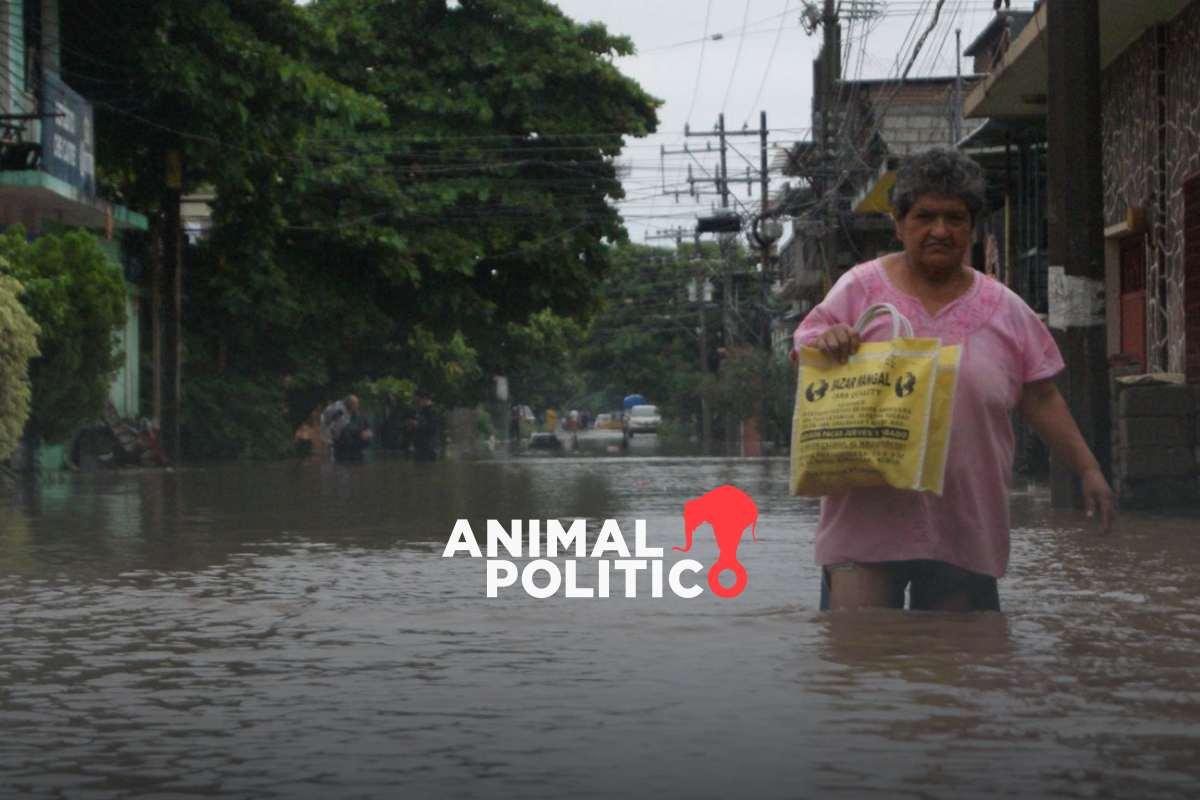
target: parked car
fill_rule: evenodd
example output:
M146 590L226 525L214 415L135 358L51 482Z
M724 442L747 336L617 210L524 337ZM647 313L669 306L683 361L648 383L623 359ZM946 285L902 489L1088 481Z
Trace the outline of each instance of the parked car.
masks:
M624 416L624 431L626 436L631 437L638 433L656 433L661 420L658 408L653 405L634 405Z

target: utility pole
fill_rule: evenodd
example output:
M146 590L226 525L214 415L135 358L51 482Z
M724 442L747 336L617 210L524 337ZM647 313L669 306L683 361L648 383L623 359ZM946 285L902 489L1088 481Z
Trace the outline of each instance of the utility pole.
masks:
M954 86L951 125L951 146L955 148L962 137L962 108L963 104L962 95L961 54L961 28L956 28L955 32L956 40L956 74Z
M182 176L183 168L180 150L167 151L165 159L165 180L166 190L163 207L162 242L162 288L165 294L162 318L161 368L156 371L160 378L161 406L160 433L163 446L172 463L178 463L180 456L180 424L183 348L182 334L183 234L181 214Z
M765 112L760 112L760 129L731 131L726 129L724 113L719 114L715 131L693 132L685 126L685 137L717 137L719 161L715 174L704 177L693 177L689 164L688 182L691 196L697 197L705 193L695 189L697 183L712 183L721 199L721 209L728 210L730 206L730 197L728 173L728 138L734 136L758 136L760 141L760 184L762 188L764 208L768 200L769 177L766 160L767 129ZM733 346L737 338L734 302L734 271L730 259L733 236L728 233L717 233L721 256L722 288L722 325L727 353ZM710 413L702 398L702 426L705 443L710 440L711 426ZM687 154L700 165L695 152L685 146L682 151L671 152L661 149L661 155ZM726 442L732 444L736 433L731 425L726 425ZM702 348L701 356L703 368L707 373L707 356ZM699 231L695 238L697 254L700 246ZM701 326L706 324L701 314ZM706 336L706 331L702 330L701 337ZM751 179L747 177L748 186Z
M821 51L820 90L817 95L820 99L820 122L823 183L821 195L825 206L825 235L824 240L826 279L830 287L836 278L834 261L837 250L838 201L837 196L839 182L836 177L836 164L833 119L841 68L841 29L834 0L825 0L822 18L823 45Z
M729 206L726 136L724 114L723 112L718 115L718 129L720 162L719 183L718 187L721 195L721 207L726 210Z
M708 365L705 286L706 278L703 267L703 260L700 249L700 232L695 232L694 238L697 290L697 297L699 309L699 326L698 339L701 376L708 376ZM705 393L705 388L702 383L699 389L701 408L701 440L703 451L707 455L712 439L712 415Z
M717 137L719 143L718 150L719 161L715 174L707 177L694 177L689 172L688 181L693 198L705 194L694 189L697 183L713 183L721 201L721 208L727 210L730 206L730 196L728 174L728 138L734 136L757 136L760 141L760 184L763 195L764 209L768 201L769 178L766 160L766 145L769 132L766 126L766 112L760 112L760 126L758 130L742 130L730 131L726 129L724 114L719 114L715 131L695 132L685 128L685 137ZM733 310L733 271L727 260L730 247L725 234L720 234L723 260L722 271L722 289L724 297L723 325L726 347L732 346L736 339L736 328ZM694 159L697 152L686 147L681 151L662 151L663 155L686 154Z
M706 290L707 279L704 273L704 263L700 249L700 233L693 231L694 239L693 261L695 266L694 275L698 320L697 340L701 375L708 374L708 358L706 312ZM701 441L706 453L711 437L711 413L702 386L698 388L701 416ZM670 239L676 241L677 253L681 253L683 237L688 231L681 227L660 230L645 236L646 241Z
M1098 4L1090 0L1055 0L1047 5L1049 95L1048 114L1048 190L1049 254L1048 282L1049 320L1068 365L1059 382L1087 444L1106 470L1110 462L1110 429L1105 326L1105 278L1103 238L1099 23ZM1064 464L1051 459L1051 500L1056 507L1079 506L1081 498L1077 482Z
M760 255L760 299L762 307L762 341L764 350L770 353L771 347L770 328L771 324L768 306L768 277L773 246L773 240L760 237L761 250ZM767 116L765 111L760 111L760 193L761 197L760 226L765 219L769 206L768 141Z
M722 260L723 339L727 355L731 350L735 340L735 325L733 303L733 276L729 256L731 237L727 234L719 234L719 243ZM725 121L723 112L718 115L718 129L720 157L719 188L721 199L721 209L729 209L729 197Z

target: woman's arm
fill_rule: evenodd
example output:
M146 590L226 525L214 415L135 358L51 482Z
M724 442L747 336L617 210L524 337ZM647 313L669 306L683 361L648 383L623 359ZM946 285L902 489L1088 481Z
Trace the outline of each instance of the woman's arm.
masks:
M1055 457L1066 464L1080 478L1086 513L1089 517L1099 511L1102 530L1108 532L1114 512L1114 495L1103 475L1099 464L1084 439L1065 401L1052 379L1045 379L1024 384L1018 407L1022 415L1047 445Z
M841 277L827 295L824 300L809 312L793 334L793 347L789 355L794 364L798 361L798 350L803 346L814 347L843 363L856 351L861 341L860 336L851 328L856 318L855 307L862 302L863 291L858 283L855 270L851 270Z

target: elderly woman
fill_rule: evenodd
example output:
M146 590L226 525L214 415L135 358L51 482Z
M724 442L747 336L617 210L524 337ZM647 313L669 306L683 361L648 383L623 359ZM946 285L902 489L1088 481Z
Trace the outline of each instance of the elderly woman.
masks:
M1005 574L1009 552L1008 494L1014 447L1009 413L1017 408L1057 457L1080 477L1088 515L1098 512L1106 530L1113 512L1113 494L1053 381L1065 364L1049 331L1022 299L998 282L964 264L974 220L985 204L982 171L976 163L954 150L935 149L910 157L898 170L894 193L896 235L904 249L859 265L847 272L795 331L795 346L810 345L844 362L861 342L851 327L868 305L891 302L909 319L916 335L963 345L943 496L884 487L855 489L823 497L815 545L817 562L823 567L821 608L902 607L907 586L913 609L962 611L999 609L997 579ZM882 317L865 329L860 340L881 340L890 337L890 321Z

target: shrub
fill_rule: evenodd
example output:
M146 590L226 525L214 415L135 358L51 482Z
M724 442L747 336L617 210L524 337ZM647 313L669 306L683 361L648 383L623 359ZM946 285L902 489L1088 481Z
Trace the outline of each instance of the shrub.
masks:
M251 459L284 458L292 452L291 431L288 424L284 389L277 379L257 379L226 372L218 375L193 373L188 376L182 411L182 446L186 457L199 460L232 458Z
M38 355L37 336L40 330L18 299L22 289L21 284L11 277L0 273L0 461L6 459L15 449L29 415L31 394L28 372L29 361Z
M19 300L40 328L38 343L41 354L30 363L29 377L33 394L28 425L33 440L64 441L77 427L101 416L121 354L114 345L114 331L125 322L125 289L120 272L92 235L81 230L41 236L31 243L20 226L13 226L0 236L0 271L17 279L23 288Z

